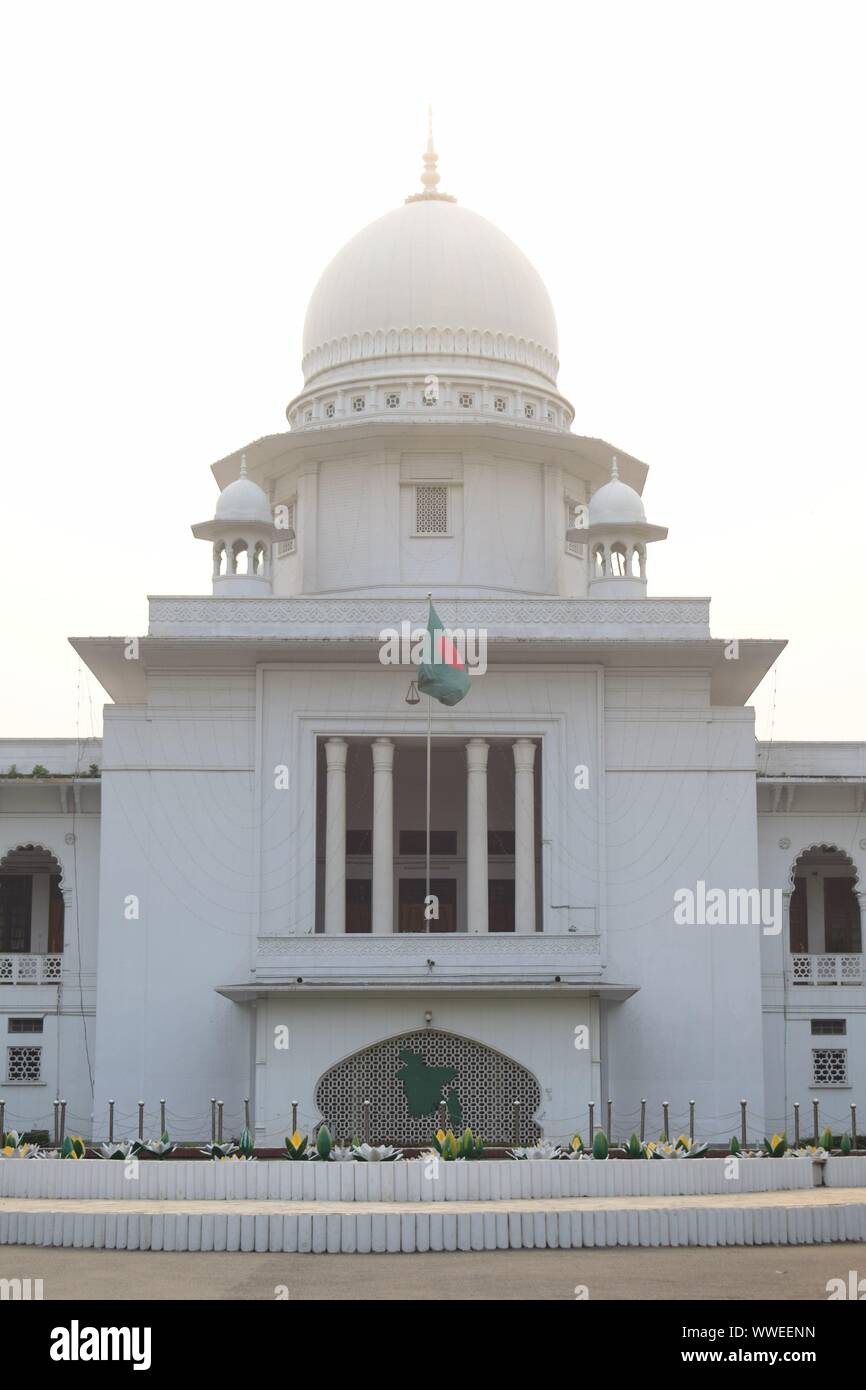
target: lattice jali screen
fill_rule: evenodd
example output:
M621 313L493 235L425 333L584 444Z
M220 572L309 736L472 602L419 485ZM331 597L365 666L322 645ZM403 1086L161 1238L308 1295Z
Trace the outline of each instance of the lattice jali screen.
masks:
M512 1142L515 1100L520 1103L519 1143L535 1143L541 1132L533 1117L541 1102L539 1084L531 1073L512 1059L474 1040L435 1030L422 1030L392 1037L350 1056L325 1072L316 1086L316 1104L331 1133L341 1139L361 1133L363 1101L371 1102L371 1135L376 1141L427 1145L436 1129L438 1106L445 1101L450 1126L467 1126L488 1143Z
M847 1049L813 1049L812 1054L813 1069L812 1084L816 1086L846 1086L848 1081L847 1066Z
M7 1049L7 1074L6 1081L11 1082L31 1082L36 1083L41 1080L41 1063L42 1049L38 1046L12 1046Z
M443 535L448 533L448 489L446 485L418 485L415 490L416 504L416 534L421 535Z

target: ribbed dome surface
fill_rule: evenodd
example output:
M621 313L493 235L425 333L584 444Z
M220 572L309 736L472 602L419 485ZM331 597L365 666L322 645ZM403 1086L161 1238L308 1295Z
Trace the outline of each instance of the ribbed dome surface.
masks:
M558 345L555 315L546 287L533 266L515 244L487 220L451 201L433 199L410 202L380 218L351 239L324 271L309 302L303 336L305 378L340 360L418 352L496 357L524 363L555 383Z

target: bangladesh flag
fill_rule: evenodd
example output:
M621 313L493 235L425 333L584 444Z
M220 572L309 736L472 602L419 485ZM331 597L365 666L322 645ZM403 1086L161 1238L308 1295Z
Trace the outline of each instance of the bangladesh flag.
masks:
M457 705L466 695L470 687L470 677L454 643L445 631L431 600L429 607L427 631L428 635L428 648L432 658L431 663L422 663L419 667L417 684L419 691L447 706Z

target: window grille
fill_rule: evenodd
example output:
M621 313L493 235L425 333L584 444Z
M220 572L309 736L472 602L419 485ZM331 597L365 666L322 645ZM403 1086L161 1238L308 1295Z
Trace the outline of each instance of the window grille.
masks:
M7 1050L7 1082L37 1083L41 1081L41 1068L42 1048L38 1046L10 1046Z
M506 411L506 398L499 396L494 398L494 409L501 413Z
M399 407L400 401L400 394L395 392L391 392L386 395L385 399L386 407L390 409L395 409Z
M448 489L446 485L418 485L416 489L416 535L446 535L448 531Z
M325 412L327 417L332 419L335 415L336 411L336 407L334 402L330 402L326 405Z
M473 405L474 399L472 393L460 393L459 400L459 404L461 408L470 409Z
M352 398L352 408L354 412L362 412L365 408L365 397L361 396L356 396Z
M847 1029L845 1019L811 1019L811 1031L812 1035L846 1035Z
M527 419L531 419L535 417L535 405L527 403L524 407L524 413Z
M847 1049L812 1049L812 1085L818 1087L844 1086L848 1085L847 1056Z
M10 1017L8 1021L8 1032L14 1034L43 1033L44 1022L42 1018L26 1017L20 1018Z

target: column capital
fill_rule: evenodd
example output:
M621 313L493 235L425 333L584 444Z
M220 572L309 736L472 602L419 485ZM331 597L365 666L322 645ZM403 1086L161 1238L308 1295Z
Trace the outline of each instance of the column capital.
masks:
M536 752L536 744L531 739L521 738L514 741L513 746L513 754L516 771L531 772L534 767Z
M393 767L395 747L394 743L390 738L380 737L373 740L371 745L373 765L375 769L389 770Z
M467 741L466 746L467 767L469 771L485 771L488 763L489 744L484 739L478 738L472 738Z
M348 748L346 740L340 737L332 737L325 741L326 764L329 770L345 770Z

